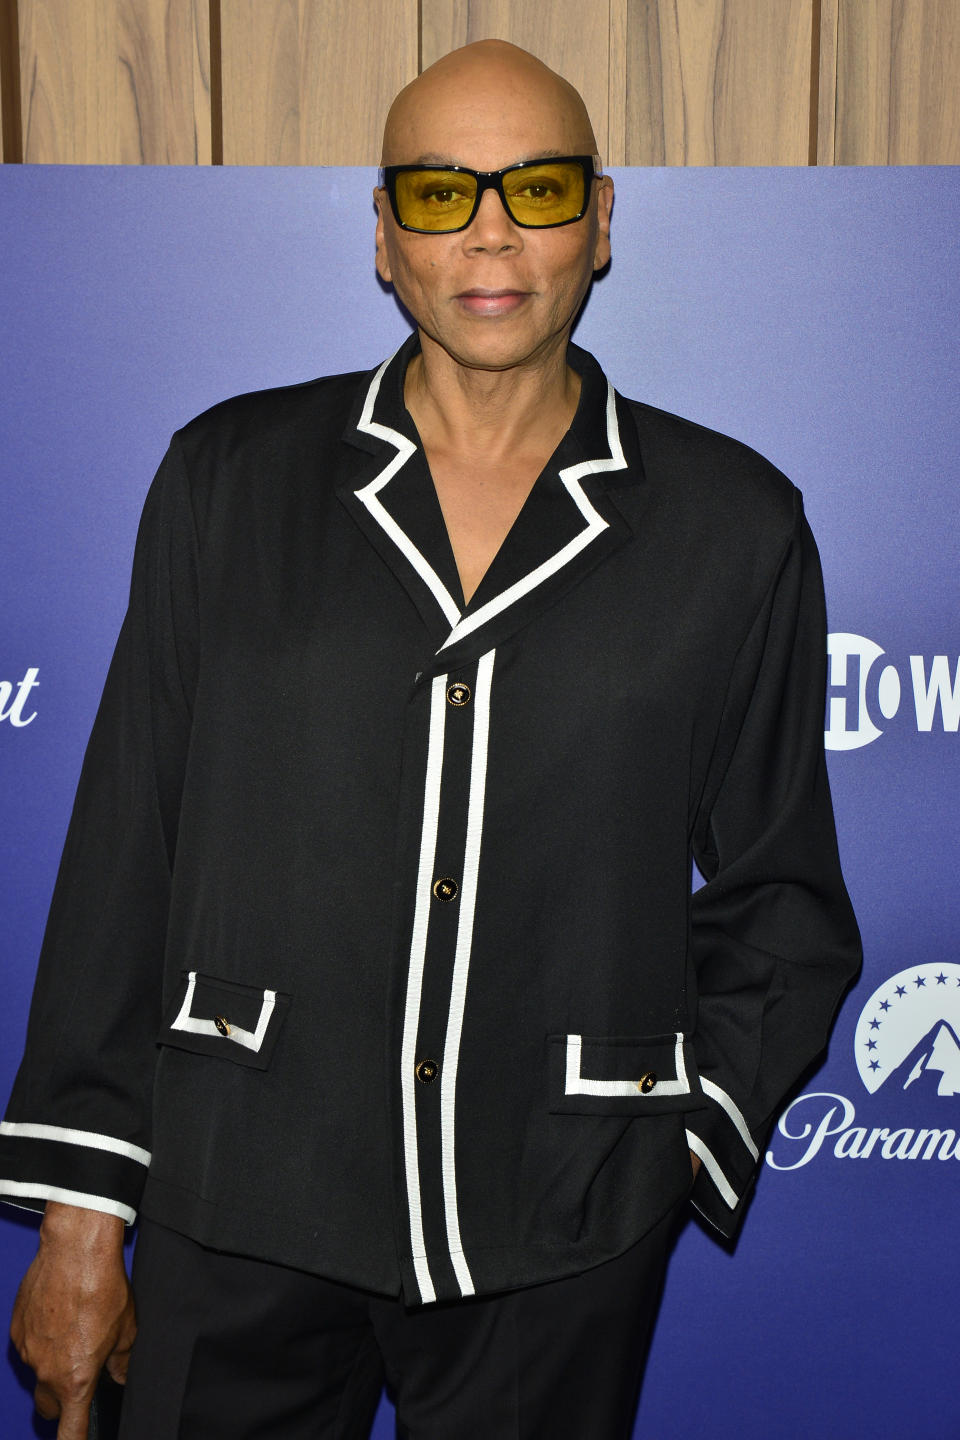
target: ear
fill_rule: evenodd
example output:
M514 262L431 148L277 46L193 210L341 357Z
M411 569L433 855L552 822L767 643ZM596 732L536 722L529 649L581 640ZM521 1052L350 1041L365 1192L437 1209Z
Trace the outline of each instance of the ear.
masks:
M593 266L594 270L600 270L608 263L611 254L610 235L611 218L614 195L614 187L612 179L608 176L604 176L598 181L596 201L598 233Z
M377 212L377 219L375 233L375 262L377 271L384 283L392 283L392 277L386 247L384 231L384 207L389 203L385 191L379 187L375 187L373 193L374 202Z

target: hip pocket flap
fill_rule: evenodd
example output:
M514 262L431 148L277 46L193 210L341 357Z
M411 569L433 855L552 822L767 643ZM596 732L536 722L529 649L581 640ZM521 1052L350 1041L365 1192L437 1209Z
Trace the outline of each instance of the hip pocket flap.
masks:
M681 1032L642 1037L596 1037L571 1034L548 1036L550 1077L551 1113L644 1115L698 1109L705 1104L691 1047Z
M243 985L190 971L184 973L158 1039L157 1043L229 1060L258 1069L267 1068L290 997L274 990Z

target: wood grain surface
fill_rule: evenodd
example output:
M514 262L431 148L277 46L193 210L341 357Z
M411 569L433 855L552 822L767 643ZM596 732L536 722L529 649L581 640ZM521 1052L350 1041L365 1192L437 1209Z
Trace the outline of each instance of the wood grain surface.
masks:
M695 165L746 165L807 164L809 152L813 0L627 0L625 154L626 164Z
M208 0L46 0L19 0L20 67L25 161L65 163L209 163L211 127Z
M817 113L816 153L814 157L816 164L833 164L835 156L837 66L837 50L840 0L820 0L820 17L818 42Z
M281 164L347 165L377 163L383 120L394 93L416 76L418 59L417 0L266 0L221 0L224 163L272 165Z
M960 0L0 0L0 103L4 161L77 163L376 164L385 110L396 91L441 54L475 39L497 35L530 49L580 87L590 111L605 164L960 164Z
M610 22L610 0L550 0L543 3L518 3L514 0L421 0L421 60L423 69L453 49L480 39L495 38L507 40L532 52L576 86L583 96L594 127L601 156L606 164L623 162L611 154L608 117Z
M17 0L8 0L0 5L0 152L4 161L16 163L22 160L22 120L21 116L18 13Z
M835 164L960 164L960 3L956 0L838 0Z

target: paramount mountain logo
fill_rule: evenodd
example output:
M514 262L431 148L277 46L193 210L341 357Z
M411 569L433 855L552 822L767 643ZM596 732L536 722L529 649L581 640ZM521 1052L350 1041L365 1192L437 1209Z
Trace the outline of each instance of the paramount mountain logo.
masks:
M883 1114L875 1114L880 1104L866 1101L866 1115L858 1122L855 1103L844 1095L818 1091L798 1096L781 1115L766 1162L773 1170L797 1170L824 1154L839 1159L960 1160L960 964L927 963L901 971L882 983L863 1005L854 1036L854 1062L867 1093L883 1103ZM919 1120L934 1121L937 1128L917 1128ZM882 1123L863 1124L864 1118Z
M960 1096L960 965L926 965L899 972L875 991L862 1010L855 1034L855 1058L862 1082L871 1094L884 1086L903 1091L916 1087L915 1093L927 1096Z

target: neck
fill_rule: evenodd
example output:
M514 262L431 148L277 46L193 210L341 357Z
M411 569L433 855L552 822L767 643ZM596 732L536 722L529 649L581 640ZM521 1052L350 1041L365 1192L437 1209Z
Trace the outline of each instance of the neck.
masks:
M493 463L502 457L544 448L552 450L571 422L579 398L581 378L566 362L566 336L547 354L505 370L483 370L462 365L421 331L421 352L408 365L404 387L404 400L427 449L442 450L464 456L481 455Z

